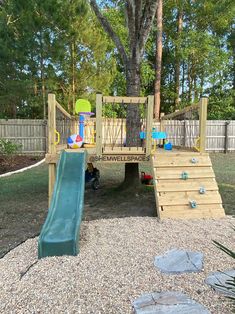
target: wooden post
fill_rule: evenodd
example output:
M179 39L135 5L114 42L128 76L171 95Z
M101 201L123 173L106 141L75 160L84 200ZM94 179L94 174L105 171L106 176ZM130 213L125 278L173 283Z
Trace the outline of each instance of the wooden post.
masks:
M229 148L229 139L228 132L230 121L226 121L225 124L225 140L224 149L224 153L227 153Z
M147 118L146 135L146 154L147 156L151 154L152 142L152 134L153 116L153 111L154 99L154 95L153 97L152 95L147 97Z
M56 148L55 144L56 138L55 132L56 126L56 99L54 94L48 94L48 153L51 154L56 154ZM49 163L49 206L52 195L55 181L56 173L56 163Z
M98 156L102 156L102 97L103 99L102 94L96 94L96 155Z
M201 154L202 153L205 152L206 148L206 132L207 114L207 107L208 101L207 97L203 97L200 99L199 106L199 128L200 146L199 150Z
M160 115L160 132L165 132L165 120L163 118L165 114L166 113L161 112ZM161 146L162 145L164 144L164 140L160 140L159 142Z

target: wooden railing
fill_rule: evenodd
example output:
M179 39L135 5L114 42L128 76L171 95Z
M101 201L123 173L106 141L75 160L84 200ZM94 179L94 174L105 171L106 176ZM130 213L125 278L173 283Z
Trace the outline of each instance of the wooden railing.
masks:
M199 131L198 144L199 148L198 149L201 153L205 152L206 144L206 128L207 114L208 98L206 97L201 97L199 103L189 106L186 107L182 109L166 115L161 116L161 129L164 129L164 121L167 120L177 120L177 118L181 117L189 112L198 111L199 115Z
M48 94L48 153L46 157L46 159L49 165L49 204L51 198L54 186L56 174L56 158L55 158L57 150L58 138L59 135L57 129L57 125L56 112L58 109L60 113L68 119L71 120L71 128L70 132L75 133L76 124L77 124L75 117L71 116L56 100L56 98L55 94Z
M152 142L151 138L153 115L153 96L143 97L131 97L109 96L104 96L101 94L97 94L96 97L96 155L101 156L103 152L103 139L104 141L103 134L103 128L104 126L103 121L104 117L102 115L102 111L103 105L108 104L133 105L137 105L146 104L147 108L146 119L145 133L146 131L145 148L145 154L150 156L151 150L151 142Z

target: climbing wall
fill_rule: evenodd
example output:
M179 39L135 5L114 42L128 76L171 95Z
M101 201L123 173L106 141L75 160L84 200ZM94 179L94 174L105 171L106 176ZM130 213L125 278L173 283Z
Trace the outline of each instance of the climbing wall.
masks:
M197 218L217 218L225 216L221 198L216 181L209 154L205 153L164 151L161 151L152 155L152 161L154 182L156 202L158 214L159 218L180 218L184 219Z

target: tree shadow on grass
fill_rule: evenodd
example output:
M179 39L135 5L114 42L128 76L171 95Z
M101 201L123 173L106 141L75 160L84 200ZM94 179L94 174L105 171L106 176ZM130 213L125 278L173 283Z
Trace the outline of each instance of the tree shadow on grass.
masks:
M154 191L153 187L149 187L142 185L136 188L124 189L119 186L109 186L105 185L107 186L102 186L99 190L95 191L91 189L87 188L85 194L85 202L83 219L87 221L97 219L120 218L124 217L128 217L147 216L156 217L156 207L155 202Z

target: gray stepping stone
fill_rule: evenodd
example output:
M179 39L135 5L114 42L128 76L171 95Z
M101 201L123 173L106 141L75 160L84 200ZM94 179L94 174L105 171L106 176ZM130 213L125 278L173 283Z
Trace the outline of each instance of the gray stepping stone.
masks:
M228 296L234 296L235 298L235 292L233 291L229 291L228 289L221 287L216 286L219 285L229 287L228 283L225 283L229 280L233 280L233 279L235 276L235 269L231 269L233 270L226 270L222 272L214 272L209 274L205 281L205 282L218 292Z
M133 301L132 305L134 310L134 314L194 314L210 314L210 312L203 306L195 301L191 299L186 295L180 292L173 292L168 291L164 292L157 292L146 294L144 294L137 299Z
M159 268L163 273L176 274L192 272L198 272L202 270L203 264L203 254L199 252L192 252L183 250L173 249L171 250L166 252L164 255L160 256L156 256L154 262L155 267Z

